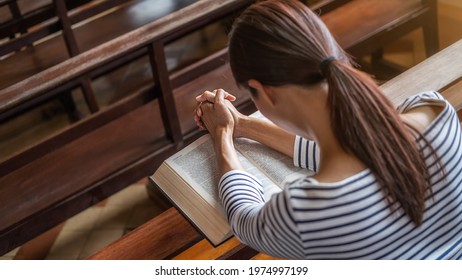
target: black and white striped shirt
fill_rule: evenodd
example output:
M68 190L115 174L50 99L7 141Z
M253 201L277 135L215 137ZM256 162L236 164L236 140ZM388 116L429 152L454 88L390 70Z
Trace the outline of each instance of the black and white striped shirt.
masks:
M434 157L430 156L430 150L423 139L416 139L423 150L432 179L433 197L427 198L423 224L417 227L400 208L393 212L370 170L365 170L339 182L331 183L321 183L309 177L298 180L287 185L283 191L274 195L266 204L262 194L262 184L251 174L236 170L224 174L219 183L220 195L234 233L244 243L262 252L278 257L304 259L462 259L462 152L460 124L454 109L441 95L435 92L427 92L408 98L398 109L400 113L425 104L437 104L445 108L423 133L425 137L439 156L447 176L442 178ZM294 164L316 171L319 153L315 143L296 136L294 148Z

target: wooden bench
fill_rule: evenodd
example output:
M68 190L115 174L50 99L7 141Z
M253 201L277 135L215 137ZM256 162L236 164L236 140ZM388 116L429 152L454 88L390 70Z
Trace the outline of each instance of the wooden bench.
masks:
M390 74L385 74L391 72L391 77L405 70L403 66L394 64L383 59L383 48L388 44L395 41L414 30L421 29L423 33L424 44L427 57L437 52L439 48L436 0L389 0L385 1L375 0L351 0L327 13L323 14L321 9L322 19L330 29L338 41L348 52L359 60L366 55L371 55L371 62L366 64L364 60L359 61L364 69L375 74L380 77L382 73L385 73L384 77L389 78Z
M109 245L90 257L90 259L224 259L273 259L268 256L257 252L241 244L234 238L217 247L213 247L209 242L201 238L199 234L177 210L171 208L134 231L126 235L119 240ZM420 92L430 90L439 90L460 113L462 109L462 40L461 40L391 80L381 86L387 96L397 105L407 97Z
M180 9L197 1L198 0L172 0L155 3L145 0L107 0L101 1L81 0L75 1L49 0L47 5L39 6L18 19L14 18L0 27L0 31L8 37L15 33L18 26L31 32L23 32L20 36L8 41L0 46L0 57L10 54L0 62L0 90L23 80L79 54L136 29L163 16ZM77 85L80 89L87 106L91 112L95 112L105 105L100 103L95 95L94 82L89 77L82 77ZM72 121L78 120L81 114L71 94L62 94L60 97L68 112ZM44 42L37 43L40 39ZM19 110L18 114L24 112ZM9 35L6 31L10 31Z
M130 95L24 150L0 162L0 207L3 213L0 218L0 252L6 252L136 181L151 174L164 158L199 135L191 118L194 95L210 86L230 85L234 83L231 77L225 75L226 69L224 52L218 53L173 73L167 72L164 45L241 9L251 2L242 0L209 0L198 2L94 48L0 91L0 116L5 117L15 111L58 95L75 86L82 77L97 77L106 71L106 67L130 62L135 58L146 57L152 67L150 83L134 90ZM181 85L214 68L214 82L197 80L195 87ZM243 96L243 92L233 88L238 95Z
M240 110L249 113L255 109L246 93L236 87L226 63L226 49L174 72L168 72L164 47L175 40L225 16L236 13L254 1L236 0L203 0L93 48L0 91L0 119L6 119L16 114L77 87L84 78L97 79L112 70L142 58L146 60L151 70L150 81L131 90L130 94L116 102L89 114L87 117L0 162L0 210L4 213L0 218L0 252L6 252L132 183L151 174L164 159L200 135L190 115L194 105L194 96L205 89L225 87L238 96Z
M33 43L63 29L63 26L59 23L57 15L59 12L51 0L23 1L25 0L5 0L0 3L0 15L3 19L0 23L0 40L4 41L0 48L0 57L16 52L25 47L31 47ZM61 1L70 11L93 1L91 0L82 0L68 1ZM60 17L68 15L62 14ZM107 1L108 3L114 1Z
M195 0L174 1L173 8L160 12L145 0L134 1L122 0L106 0L95 4L90 0L68 1L68 2L48 0L48 5L39 5L34 10L26 12L19 20L12 20L1 26L0 30L6 36L12 36L22 29L28 29L41 24L40 28L4 44L0 48L0 56L13 51L20 51L3 61L0 65L0 89L9 86L74 56L137 28L165 14L195 2ZM432 55L438 48L436 25L436 7L435 0L410 0L403 4L398 0L384 1L354 0L322 0L320 1L305 1L309 4L313 2L313 9L319 10L324 20L343 46L357 58L367 54L376 53L375 58L380 58L380 51L384 44L391 41L416 28L423 27L427 53ZM97 112L102 105L98 103L91 80L83 77L79 84L90 112ZM72 120L78 119L79 115L72 96L68 94L60 96L68 109ZM18 50L62 29L62 34L23 51ZM79 27L74 25L116 7L115 11ZM134 17L129 14L135 9L139 14ZM66 49L66 52L57 52L56 49ZM8 0L9 5L19 0Z

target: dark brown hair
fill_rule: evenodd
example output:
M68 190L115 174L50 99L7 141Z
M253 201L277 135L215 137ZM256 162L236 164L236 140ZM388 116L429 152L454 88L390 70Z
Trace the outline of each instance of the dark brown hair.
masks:
M425 198L430 185L429 173L423 157L410 130L400 119L393 105L384 95L371 77L353 67L349 57L337 43L321 20L307 7L299 1L282 0L276 1L270 0L251 5L235 22L229 38L229 54L231 68L236 81L240 85L248 88L248 80L255 79L265 85L278 86L289 84L308 85L326 80L328 84L328 102L331 112L331 125L335 136L343 149L356 155L373 173L389 200L391 206L398 201L405 212L416 225L420 225L423 218ZM319 72L321 63L330 56L336 59L324 65L323 73Z

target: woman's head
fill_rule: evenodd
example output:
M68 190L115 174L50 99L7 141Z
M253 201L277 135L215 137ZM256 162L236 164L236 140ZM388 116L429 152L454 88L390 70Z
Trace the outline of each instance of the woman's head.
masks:
M331 57L350 66L349 58L336 42L322 21L308 8L301 1L265 1L254 5L245 11L235 22L229 38L229 52L231 68L237 83L245 87L250 79L254 79L265 85L276 86L289 84L304 85L309 85L323 80L320 70L320 65L325 58Z

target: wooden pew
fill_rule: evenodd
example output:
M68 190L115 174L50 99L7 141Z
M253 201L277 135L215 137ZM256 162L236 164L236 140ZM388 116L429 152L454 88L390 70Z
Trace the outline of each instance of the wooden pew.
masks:
M125 98L50 136L36 144L0 162L0 208L3 213L0 217L0 254L8 251L134 182L147 176L169 155L199 135L190 116L190 110L179 110L175 108L193 108L192 98L206 86L233 85L233 80L225 75L226 70L224 53L218 53L172 73L167 72L164 46L171 42L241 9L251 2L243 0L208 0L198 2L94 48L0 91L0 116L4 119L14 113L59 95L77 84L82 77L97 77L123 63L128 63L144 55L151 64L151 83L137 89ZM215 84L198 79L196 87L182 85L213 68L213 76ZM244 94L236 88L236 94Z
M334 35L342 46L351 54L357 57L373 53L387 44L401 37L411 31L418 28L422 28L424 33L424 43L428 57L438 51L438 38L437 25L436 0L413 0L403 1L397 0L381 1L359 0L351 0L334 10L322 16L323 20L329 27Z
M146 0L106 0L102 1L86 0L70 1L56 0L50 1L47 5L39 6L34 10L28 12L18 19L14 18L10 21L0 26L0 30L5 36L14 34L19 26L31 31L4 43L0 47L0 57L10 54L0 62L0 90L32 76L63 61L136 29L165 15L197 1L198 0L171 0L155 4ZM80 87L88 108L92 112L96 112L103 106L97 102L91 77L82 77L76 86ZM61 94L60 98L68 111L72 121L78 120L80 114L71 94ZM25 109L16 113L22 113ZM44 42L36 43L40 40Z
M13 73L6 71L0 73L3 77L7 77L6 81L1 81L0 88L4 88L67 59L137 28L162 16L191 4L194 0L180 1L180 4L172 5L170 10L158 4L160 12L153 12L154 7L147 9L145 1L115 0L96 1L92 0L62 1L50 0L29 11L27 9L31 1L21 1L20 3L26 2L25 7L26 13L18 18L14 18L0 25L0 38L16 36L0 45L0 57L10 54L11 57L2 60L0 64L5 71L9 65L22 66L20 70L7 69ZM137 14L138 18L130 16L134 9L143 10L143 14ZM20 28L25 28L28 32L17 35ZM18 0L10 1L15 4ZM81 24L84 20L87 24ZM36 43L40 40L45 42Z
M26 29L40 24L44 25L37 30L33 31L0 46L0 56L12 51L16 51L62 29L64 35L53 38L33 47L33 51L21 51L3 61L0 65L0 89L14 84L20 81L82 52L88 50L147 23L159 17L160 13L153 10L146 0L131 1L129 5L126 0L106 0L96 4L89 0L67 1L53 1L54 5L49 0L49 5L42 6L26 13L21 21L15 20L0 26L0 31L10 36L6 31L17 32L21 26ZM343 46L351 53L358 57L380 51L383 43L396 38L415 28L424 27L427 50L429 54L437 50L437 33L434 27L436 12L434 0L408 0L405 5L389 1L384 5L383 1L347 0L328 0L312 1L308 0L307 3L322 14L324 20ZM82 77L79 84L82 89L85 100L91 112L97 112L101 106L96 100L90 77ZM79 117L72 95L61 95L62 100L68 107L72 121ZM95 20L88 24L76 27L74 25L116 6L116 11ZM183 7L196 1L194 0L177 1L175 9ZM145 11L134 19L128 15L136 8ZM369 19L374 19L366 24L362 22L364 18L357 11L366 11ZM68 52L57 52L53 50L66 48ZM47 21L57 14L59 20ZM16 0L12 0L7 2L16 3Z
M197 232L177 210L170 208L169 210L148 222L141 227L109 245L90 257L90 259L223 259L273 259L273 258L257 252L241 244L234 238L217 247L213 247L209 242L201 238ZM462 39L456 43L443 50L381 86L386 95L397 105L401 103L407 97L420 92L430 90L439 90L459 112L462 111ZM178 232L187 232L187 234L174 234Z
M437 20L436 0L409 0L405 1L397 0L377 1L379 0L350 0L333 10L321 15L323 20L330 29L338 41L348 52L359 60L366 55L371 55L371 60L369 64L362 60L358 61L366 71L388 78L397 74L405 70L403 66L398 65L385 60L383 56L383 48L388 44L400 38L414 30L421 29L423 33L423 44L428 58L430 56L439 50ZM332 2L328 0L323 1Z
M0 2L0 15L2 19L0 23L0 40L8 38L11 40L2 45L0 49L0 57L4 55L18 50L25 46L29 45L34 42L62 29L58 22L54 19L56 15L56 10L51 0L21 1L19 0L4 0ZM82 0L68 1L64 2L70 11L93 0ZM37 28L38 24L42 26ZM32 28L36 30L31 32Z

